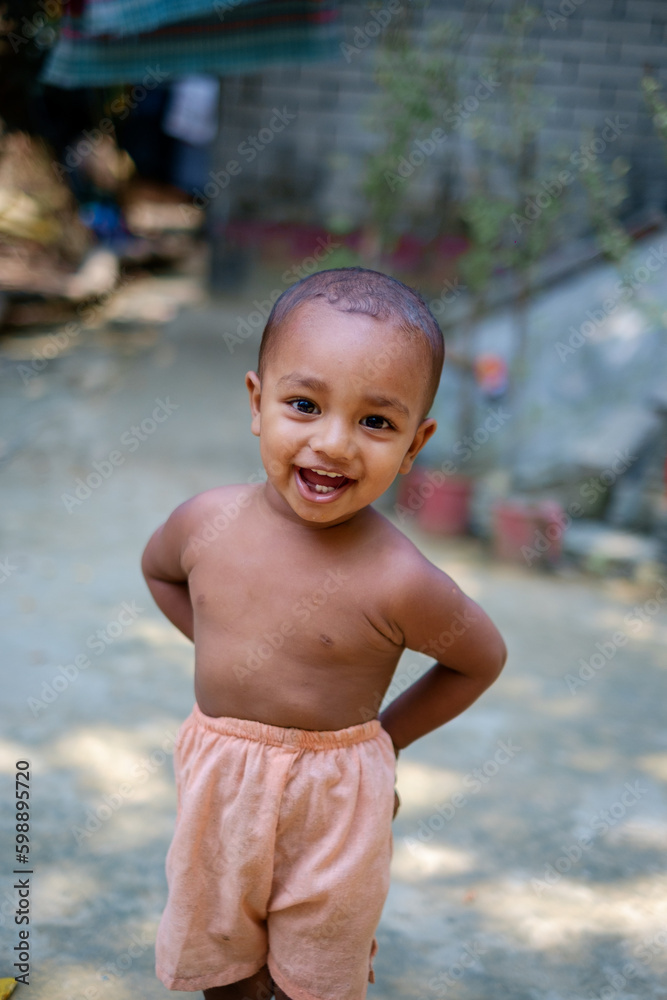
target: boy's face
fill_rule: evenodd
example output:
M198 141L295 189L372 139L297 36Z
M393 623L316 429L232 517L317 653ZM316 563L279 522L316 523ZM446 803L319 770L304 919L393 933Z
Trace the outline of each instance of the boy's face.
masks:
M343 313L323 301L315 300L299 305L283 323L269 352L261 385L257 374L250 371L246 377L253 415L252 432L260 437L261 454L271 487L276 491L285 510L303 520L324 525L340 524L377 499L400 473L408 472L418 452L436 429L434 419L422 419L426 376L423 348L410 342L400 330L363 314Z

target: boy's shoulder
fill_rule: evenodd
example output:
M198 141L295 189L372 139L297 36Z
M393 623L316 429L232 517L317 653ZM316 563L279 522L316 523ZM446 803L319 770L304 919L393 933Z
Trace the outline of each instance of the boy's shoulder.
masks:
M409 595L411 600L421 600L428 604L461 600L462 592L449 573L430 560L402 530L381 514L383 523L381 531L383 540L379 563L390 583L390 590L399 601Z
M238 516L238 511L248 506L254 493L260 484L256 483L245 483L217 486L197 494L185 501L177 508L188 520L195 522L209 516L227 512L228 517Z
M409 538L385 516L374 510L375 518L374 526L377 548L378 567L385 571L389 577L399 585L409 582L430 572L441 573Z
M395 525L381 515L377 527L380 544L374 568L374 577L381 582L383 608L386 619L391 622L401 637L402 644L413 649L420 649L442 631L443 625L465 610L467 599L453 579L424 555L414 543Z
M195 495L182 503L172 513L169 520L180 537L182 549L190 548L196 556L202 546L208 546L227 528L237 519L242 511L249 506L258 484L245 484L221 485Z

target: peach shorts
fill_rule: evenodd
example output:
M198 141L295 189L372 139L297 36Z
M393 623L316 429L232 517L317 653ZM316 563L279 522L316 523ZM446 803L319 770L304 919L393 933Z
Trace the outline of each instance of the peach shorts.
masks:
M371 960L376 948L374 934L389 887L395 758L390 738L377 719L342 730L319 732L276 727L255 721L208 717L196 706L179 731L174 758L178 793L178 810L175 833L167 858L168 902L159 927L156 947L157 975L170 990L196 991L249 978L267 963L272 978L292 1000L363 1000L372 975Z

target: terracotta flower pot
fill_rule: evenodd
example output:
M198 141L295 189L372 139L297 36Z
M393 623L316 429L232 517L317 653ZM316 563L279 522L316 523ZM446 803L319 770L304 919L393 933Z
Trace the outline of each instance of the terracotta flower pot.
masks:
M531 566L536 564L553 565L559 560L562 550L562 538L567 522L565 512L559 503L552 501L533 502L511 499L495 505L493 512L493 542L494 554L499 558Z
M469 507L473 484L473 480L466 477L446 476L439 470L431 470L421 467L416 467L402 480L399 490L397 510L402 518L414 515L420 528L430 532L445 535L463 534L467 530L469 515Z

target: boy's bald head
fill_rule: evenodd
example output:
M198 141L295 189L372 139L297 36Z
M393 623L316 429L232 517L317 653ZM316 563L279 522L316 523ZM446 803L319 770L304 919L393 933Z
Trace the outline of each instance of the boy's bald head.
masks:
M398 280L379 272L358 267L349 267L318 272L303 279L285 291L275 303L267 321L259 351L258 372L261 380L272 351L278 341L281 327L289 315L303 303L314 300L323 300L335 308L344 312L365 314L401 331L409 342L419 347L423 362L423 371L419 373L424 383L424 416L428 413L438 388L444 357L444 339L438 323L419 294ZM394 363L407 363L407 359L394 359Z

